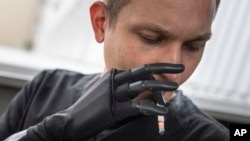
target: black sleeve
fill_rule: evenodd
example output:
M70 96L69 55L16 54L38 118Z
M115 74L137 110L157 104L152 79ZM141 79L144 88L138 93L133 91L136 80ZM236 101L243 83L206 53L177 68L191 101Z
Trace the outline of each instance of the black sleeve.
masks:
M45 74L45 70L38 75L30 82L27 82L22 88L11 101L8 106L4 113L0 116L0 140L2 140L6 138L12 134L22 130L22 125L24 122L25 116L36 90L39 85L43 79Z

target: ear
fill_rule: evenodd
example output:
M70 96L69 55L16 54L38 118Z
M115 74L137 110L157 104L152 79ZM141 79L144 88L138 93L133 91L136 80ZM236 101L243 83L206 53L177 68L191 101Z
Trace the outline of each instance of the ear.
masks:
M106 13L107 15L105 4L102 2L98 1L98 2L93 3L90 8L90 13L91 21L95 36L96 41L99 43L103 42L104 40L105 25L105 21L106 23L108 19L107 20L107 16Z

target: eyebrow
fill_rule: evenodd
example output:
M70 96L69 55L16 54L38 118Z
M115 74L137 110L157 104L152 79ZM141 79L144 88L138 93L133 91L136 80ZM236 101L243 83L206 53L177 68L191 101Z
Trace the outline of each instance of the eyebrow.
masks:
M155 24L149 23L142 23L144 24L139 24L134 26L132 29L132 30L136 31L143 30L141 29L146 30L147 30L161 35L167 37L175 37L177 36L167 30ZM192 39L188 40L191 41L206 41L210 39L212 35L212 33L208 32L197 36Z
M136 31L143 30L141 29L146 30L162 35L167 36L175 36L169 32L170 31L166 30L159 26L151 23L142 23L144 24L140 24L133 26L132 30Z

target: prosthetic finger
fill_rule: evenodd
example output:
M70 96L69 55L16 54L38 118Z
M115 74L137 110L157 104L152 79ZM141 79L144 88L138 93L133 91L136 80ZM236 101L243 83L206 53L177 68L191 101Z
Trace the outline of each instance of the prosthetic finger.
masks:
M132 102L132 108L137 109L141 114L146 115L164 115L168 113L168 109L163 107L158 106L153 102L149 100L143 100L136 102Z
M132 83L126 83L116 88L115 92L116 98L119 101L127 101L132 99L138 96L141 92L149 90L150 91L172 91L177 89L178 87L177 83L164 81L160 80L144 80L140 81Z
M180 64L176 64L162 63L158 63L154 64L147 64L143 66L139 67L126 71L117 74L114 79L116 82L121 84L121 83L141 80L143 78L147 78L145 79L152 77L151 74L155 74L170 73L181 73L184 69L184 65Z

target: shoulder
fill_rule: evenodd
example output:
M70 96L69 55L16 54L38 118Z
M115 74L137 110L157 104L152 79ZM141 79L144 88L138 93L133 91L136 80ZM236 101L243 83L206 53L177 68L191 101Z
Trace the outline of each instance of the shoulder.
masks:
M88 75L77 72L67 70L57 69L55 70L45 70L38 74L29 85L30 85L30 89L29 94L26 94L26 98L28 102L27 109L28 111L25 117L26 119L30 120L24 123L24 129L39 122L44 119L44 117L65 109L72 105L82 94L88 82L92 80L98 74L88 74Z
M39 111L38 114L42 118L47 115L52 114L60 110L62 110L72 105L82 94L82 93L86 88L86 84L97 75L93 74L93 75L88 74L88 75L78 72L60 69L57 69L53 70L44 70L37 75L28 85L29 85L27 92L25 95L28 100L30 105L27 107L31 107L28 109L34 111Z
M62 95L69 96L74 95L84 90L86 84L92 79L98 76L98 74L85 74L78 72L60 69L57 69L53 70L45 70L40 73L35 77L31 83L33 91L31 92L34 94L39 95L44 97L48 95L52 96L64 96Z
M86 84L93 80L98 74L88 75L82 73L65 70L59 69L55 70L45 70L40 72L33 80L26 83L19 91L11 101L7 109L0 118L0 125L4 128L0 128L0 140L17 131L20 131L38 123L43 120L47 116L53 114L57 112L65 109L72 105L81 95L83 92L83 90L87 88Z
M78 83L85 83L87 82L96 76L98 75L96 74L85 74L78 72L68 70L60 69L56 69L52 70L44 70L39 73L32 81L31 83L35 83L37 85L51 87L57 85L55 86L62 85L74 85Z
M34 80L42 80L40 79L47 80L63 79L81 79L86 76L90 76L79 72L77 72L68 70L60 69L54 69L52 70L44 70L39 73L35 78Z

